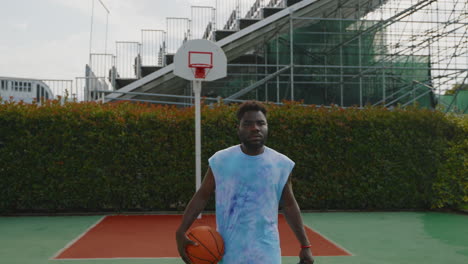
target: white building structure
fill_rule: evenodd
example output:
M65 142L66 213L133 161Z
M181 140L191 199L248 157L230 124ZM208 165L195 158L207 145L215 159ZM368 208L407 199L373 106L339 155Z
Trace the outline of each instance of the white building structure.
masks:
M54 95L52 91L47 84L40 80L32 79L9 77L0 77L0 97L5 101L12 100L18 102L22 101L26 103L39 102L43 99L46 100L53 99Z

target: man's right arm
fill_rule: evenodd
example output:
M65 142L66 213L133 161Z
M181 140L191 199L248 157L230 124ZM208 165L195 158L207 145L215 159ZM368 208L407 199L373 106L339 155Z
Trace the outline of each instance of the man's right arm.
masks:
M179 253L184 261L189 264L190 262L186 255L185 251L185 247L189 244L196 244L187 238L185 234L200 213L202 212L215 189L215 183L214 176L210 168L208 168L202 183L199 190L195 194L185 209L181 224L176 232L176 239Z

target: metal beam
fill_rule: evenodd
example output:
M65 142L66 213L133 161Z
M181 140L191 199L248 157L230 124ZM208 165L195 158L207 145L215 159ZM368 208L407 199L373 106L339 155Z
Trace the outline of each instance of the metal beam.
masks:
M414 92L420 88L422 87L416 87L412 89L401 96L386 104L385 103L385 107L387 107L393 104L394 103L398 102L399 100L407 96L411 93ZM400 92L403 88L399 90Z
M402 107L404 107L412 103L423 96L424 96L429 93L431 92L431 90L427 90L427 91L418 96L414 98L408 102L402 105Z
M419 2L418 3L404 10L393 16L374 25L365 30L360 32L353 37L338 45L333 48L326 53L329 54L339 48L353 41L357 38L366 33L374 30L379 27L386 25L390 25L392 24L399 19L403 18L410 15L416 11L436 1L437 0L427 0ZM424 2L428 2L429 3L424 3Z
M236 99L244 95L273 78L285 71L291 68L291 66L287 66L275 72L255 83L247 87L228 97L225 99Z

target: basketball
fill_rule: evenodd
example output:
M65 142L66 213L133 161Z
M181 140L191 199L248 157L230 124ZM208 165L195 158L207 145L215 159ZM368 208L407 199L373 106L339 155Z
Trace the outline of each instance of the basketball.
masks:
M187 231L187 237L191 240L197 243L199 245L187 245L186 250L187 255L190 259L193 264L215 264L219 262L224 254L224 243L222 238L219 233L208 226L198 226Z

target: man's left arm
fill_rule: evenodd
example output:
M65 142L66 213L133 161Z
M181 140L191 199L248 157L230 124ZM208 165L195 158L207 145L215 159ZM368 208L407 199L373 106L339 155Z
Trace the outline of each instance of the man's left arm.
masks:
M302 246L309 246L310 244L304 229L302 218L300 213L300 209L294 196L293 189L292 191L291 174L285 186L282 193L281 202L283 209L283 213L285 217L287 222L299 241ZM315 263L310 248L301 248L300 250L299 257L301 261L300 263L306 264L310 264Z

